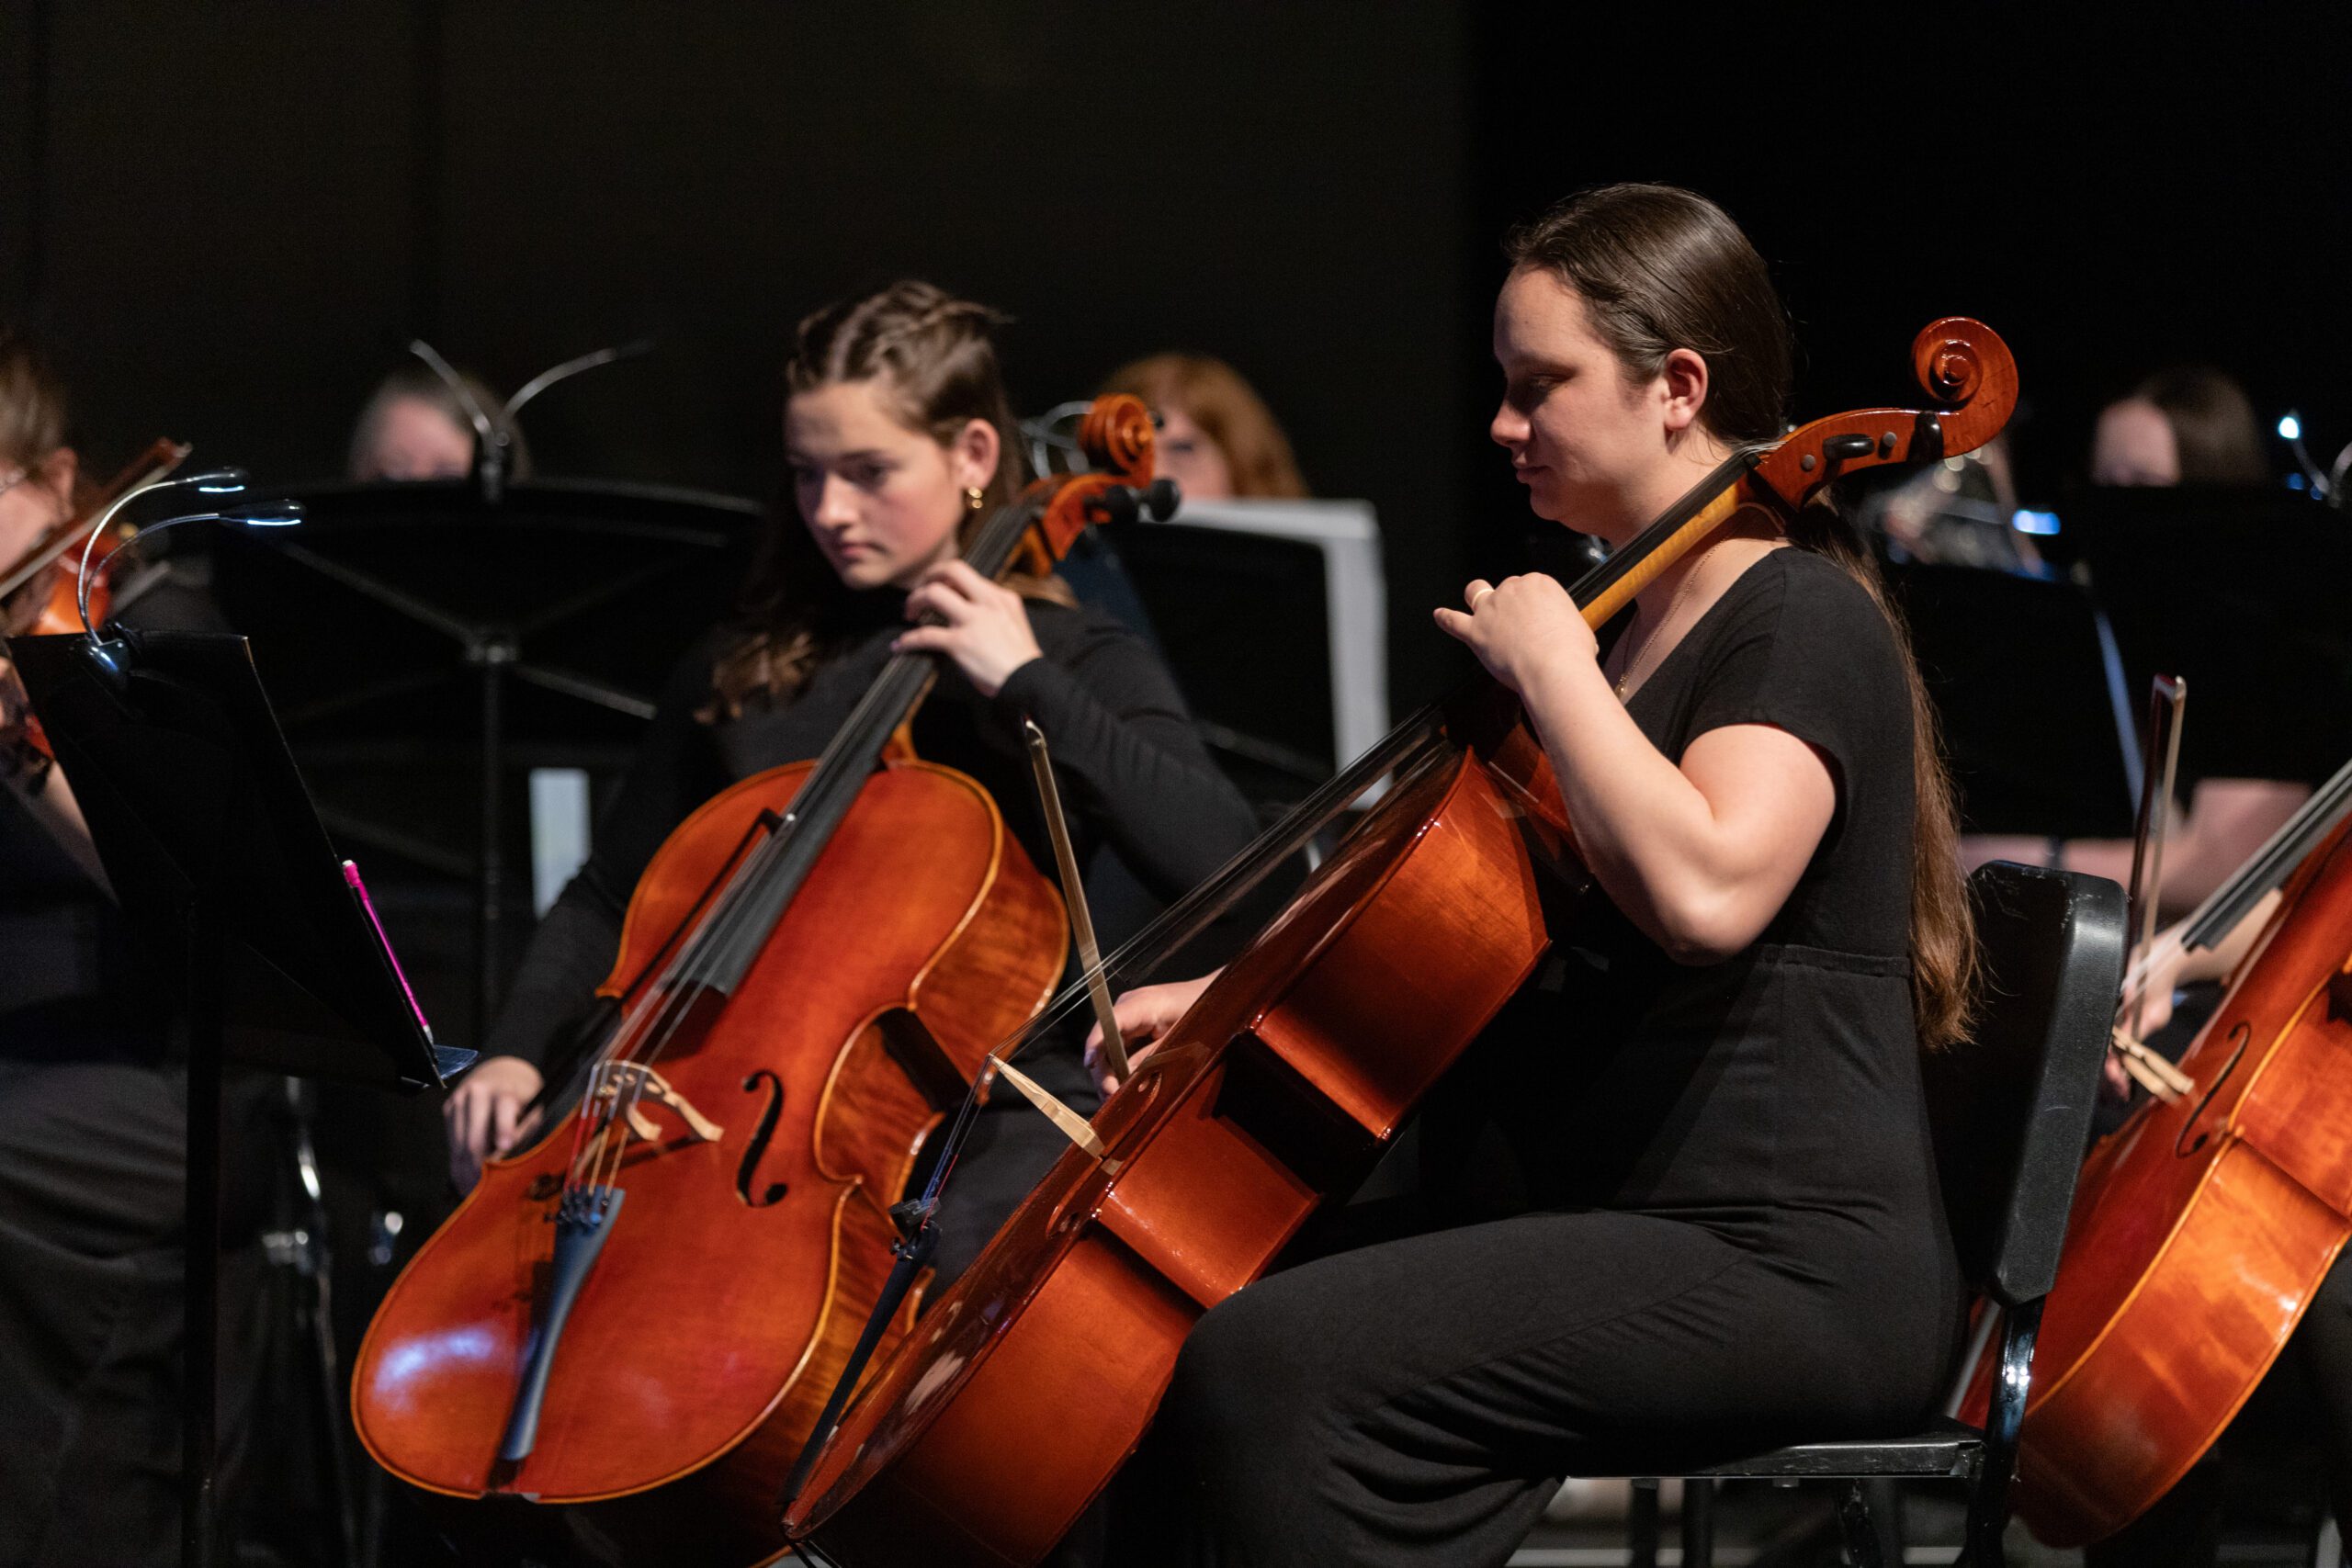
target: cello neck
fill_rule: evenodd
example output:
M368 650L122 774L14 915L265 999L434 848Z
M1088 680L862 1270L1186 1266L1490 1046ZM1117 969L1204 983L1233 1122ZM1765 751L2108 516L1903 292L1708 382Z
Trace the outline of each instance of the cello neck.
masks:
M1747 502L1740 491L1740 482L1757 467L1770 447L1752 446L1735 451L1630 541L1577 580L1568 590L1589 625L1598 627L1618 613L1635 594L1688 553Z
M728 994L747 970L876 767L893 733L914 715L937 676L937 655L911 652L893 655L821 753L779 828L749 860L679 959L680 978L686 983ZM1002 575L1036 513L1035 501L1025 496L996 510L981 526L963 558L991 581Z

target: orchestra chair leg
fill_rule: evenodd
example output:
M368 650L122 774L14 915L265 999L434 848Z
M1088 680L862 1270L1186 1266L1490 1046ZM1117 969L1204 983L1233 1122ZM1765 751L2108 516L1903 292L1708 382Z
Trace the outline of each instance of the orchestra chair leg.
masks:
M1870 1506L1870 1488L1867 1483L1858 1479L1849 1482L1841 1491L1838 1506L1839 1525L1847 1550L1848 1561L1856 1568L1883 1568L1885 1559L1877 1525Z
M1682 1568L1712 1568L1713 1546L1713 1508L1716 1483L1705 1478L1690 1478L1684 1483L1679 1522Z
M1627 1529L1630 1568L1657 1568L1660 1540L1660 1485L1657 1478L1636 1478L1632 1480L1627 1516Z

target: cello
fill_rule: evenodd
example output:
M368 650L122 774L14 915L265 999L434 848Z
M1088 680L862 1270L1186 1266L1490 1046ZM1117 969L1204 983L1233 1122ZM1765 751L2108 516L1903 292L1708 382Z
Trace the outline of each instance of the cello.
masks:
M1415 716L1111 963L1114 968L1155 963L1235 889L1385 776L1394 782L1291 904L1226 968L1095 1118L1096 1148L1069 1150L976 1261L865 1382L853 1361L786 1495L786 1533L854 1568L1035 1562L1062 1538L1141 1440L1191 1327L1212 1307L1258 1277L1318 1207L1353 1189L1421 1098L1535 967L1566 901L1589 884L1574 858L1572 826L1539 743L1503 689L1483 680L1453 704ZM1973 321L1948 317L1918 334L1912 363L1933 407L1840 413L1733 457L1570 592L1596 627L1667 567L1745 509L1788 518L1834 476L1883 463L1933 460L1975 448L2002 428L2016 398L2015 363L1998 335Z
M451 1496L601 1506L580 1525L660 1545L664 1562L745 1562L779 1548L770 1498L891 1263L892 1204L989 1044L1019 1026L1054 990L1069 946L1062 900L1007 832L994 803L968 776L916 759L896 739L934 680L933 655L891 658L820 758L752 775L701 806L660 848L629 900L618 959L603 988L610 1027L576 1077L576 1105L531 1146L486 1163L481 1181L410 1263L377 1312L354 1367L354 1425L375 1460L412 1484ZM1050 567L1088 525L1170 497L1150 494L1153 424L1140 400L1101 399L1080 431L1092 470L1040 479L980 525L964 558L985 576Z
M2346 765L2166 942L2193 950L2219 943L2274 889L2282 900L2178 1065L2189 1083L2177 1098L2147 1100L2091 1152L2079 1179L2055 1285L2044 1306L2012 1495L2016 1511L2043 1541L2067 1547L2101 1540L2130 1523L2171 1488L2226 1427L2276 1359L2352 1231L2352 764ZM1981 1408L1990 1368L1981 1368L1971 1400Z

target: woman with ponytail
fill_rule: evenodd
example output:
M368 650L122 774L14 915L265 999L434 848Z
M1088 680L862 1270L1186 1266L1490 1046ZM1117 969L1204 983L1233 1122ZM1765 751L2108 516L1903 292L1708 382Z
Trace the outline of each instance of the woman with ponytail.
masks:
M919 649L941 655L942 676L912 726L917 754L978 778L1041 872L1056 865L1020 736L1027 715L1051 738L1081 865L1106 847L1156 896L1179 897L1252 837L1250 808L1206 756L1170 675L1143 643L1107 617L1080 607L1053 578L990 581L958 558L966 538L1020 489L1019 447L993 341L996 314L922 282L902 282L803 320L786 368L784 436L796 515L775 525L733 618L704 637L673 677L627 782L598 826L594 854L540 923L478 1066L446 1104L455 1179L469 1187L481 1160L534 1133L529 1108L553 1045L577 1032L618 950L628 895L662 840L702 802L751 773L818 755L895 651ZM977 1251L1059 1150L1061 1134L1024 1107L982 1119L943 1224L937 1264L943 1284ZM1071 1050L1024 1066L1067 1099L1091 1095Z
M1539 575L1476 582L1435 620L1518 695L1546 750L1598 891L1555 938L1554 956L1440 1090L1421 1126L1435 1229L1302 1263L1250 1286L1207 1314L1190 1337L1143 1456L1114 1497L1111 1524L1119 1562L1503 1564L1564 1475L1637 1453L1663 1468L1781 1441L1906 1432L1930 1414L1950 1373L1963 1294L1938 1195L1918 1058L1960 1038L1969 1019L1973 946L1947 784L1917 669L1863 553L1825 510L1783 534L1765 516L1741 514L1640 592L1634 608L1597 639L1559 582ZM1738 447L1784 432L1792 358L1785 318L1757 251L1712 202L1668 186L1616 186L1583 193L1510 238L1493 337L1505 384L1491 426L1539 515L1620 546ZM1195 987L1138 990L1118 1007L1131 1041L1164 1031Z

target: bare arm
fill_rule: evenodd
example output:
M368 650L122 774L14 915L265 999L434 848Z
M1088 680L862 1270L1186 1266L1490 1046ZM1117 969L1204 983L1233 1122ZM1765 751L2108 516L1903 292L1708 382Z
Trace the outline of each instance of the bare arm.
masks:
M2167 840L2158 905L2168 915L2185 914L2214 891L2293 815L2311 792L2303 784L2280 781L2211 778L2198 783ZM2055 864L2128 884L2133 851L2130 840L2068 840L2060 843ZM1991 860L2014 860L2036 865L2052 862L2048 840L2019 835L1972 835L1962 841L1962 860L1969 869Z
M1679 767L1658 751L1626 712L1598 666L1592 635L1563 588L1548 576L1509 579L1497 589L1473 582L1465 597L1475 612L1438 611L1440 626L1469 645L1491 671L1519 693L1555 772L1581 855L1605 890L1633 922L1678 962L1719 963L1754 942L1775 917L1812 858L1837 809L1837 786L1829 765L1811 744L1778 728L1747 723L1707 731L1690 744Z

